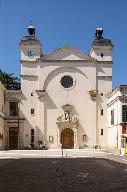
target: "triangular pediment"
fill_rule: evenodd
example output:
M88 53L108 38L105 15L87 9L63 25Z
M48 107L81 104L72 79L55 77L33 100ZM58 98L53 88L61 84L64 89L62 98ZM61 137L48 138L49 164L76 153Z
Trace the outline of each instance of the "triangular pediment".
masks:
M89 61L93 61L93 59L89 56L86 54L71 47L66 45L67 46L65 46L62 48L57 49L50 53L40 58L43 60L82 60Z

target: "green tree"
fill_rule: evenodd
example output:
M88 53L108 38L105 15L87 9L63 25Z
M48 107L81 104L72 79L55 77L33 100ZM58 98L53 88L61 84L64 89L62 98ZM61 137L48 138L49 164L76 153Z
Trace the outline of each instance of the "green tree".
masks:
M21 86L20 87L21 83L20 85L20 79L16 77L15 77L13 73L11 74L9 74L5 72L4 73L1 69L0 72L0 80L7 90L20 90Z

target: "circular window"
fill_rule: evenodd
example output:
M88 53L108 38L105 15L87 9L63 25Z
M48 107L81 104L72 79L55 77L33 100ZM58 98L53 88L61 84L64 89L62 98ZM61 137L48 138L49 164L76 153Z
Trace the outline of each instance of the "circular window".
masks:
M71 88L73 85L73 80L71 76L63 76L61 79L61 85L65 88Z

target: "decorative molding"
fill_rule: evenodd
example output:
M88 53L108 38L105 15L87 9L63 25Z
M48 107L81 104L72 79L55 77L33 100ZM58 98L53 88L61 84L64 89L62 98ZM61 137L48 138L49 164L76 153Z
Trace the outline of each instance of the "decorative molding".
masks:
M91 90L90 89L89 94L92 100L95 100L97 96L98 92L97 90Z
M23 64L29 64L27 63L33 64L37 64L37 61L38 59L34 60L35 61L31 60L20 60L20 63Z
M75 62L73 63L79 62L88 64L89 62L89 64L92 63L96 63L96 61L92 62L94 61L84 60L61 60L63 59L59 60L54 60L56 59L51 60L45 59L41 59L43 60L37 60L39 61L43 62L41 61L46 62L60 62L58 63L62 62L60 63L65 62L63 63L68 62L72 62L70 63Z
M107 104L108 107L112 105L113 104L118 100L123 103L127 104L127 96L123 95L122 96L118 96L114 98L116 99L111 100L111 102Z
M79 53L79 57L82 56L87 58L83 59L83 61L87 61L86 60L90 62L93 62L98 61L90 56L91 55L86 54L83 52L71 47L72 46L67 45L63 46L65 47L59 48L45 55L38 59L40 60L44 60L45 61L46 60L53 55L53 54L58 53L61 51L66 50L70 50L77 53L78 55ZM73 60L71 61L76 61L74 60ZM82 61L81 59L80 61Z
M112 76L97 76L99 80L100 79L108 78L112 79Z
M23 95L22 92L23 91L17 90L18 91L14 90L6 90L5 95L6 100L13 100L19 102L21 101Z
M38 78L38 76L36 75L20 75L20 77L34 77Z
M71 128L69 127L78 128L79 121L78 116L79 115L73 115L72 113L68 113L70 114L70 117L68 118L65 117L65 114L62 115L57 118L57 120L56 124L57 124L59 128L66 127L67 127Z
M67 105L63 105L62 108L65 112L71 112L72 110L72 108L73 106L69 104L65 104Z
M46 90L36 90L36 92L40 99L40 97L43 97L47 95L47 94Z
M119 100L123 103L127 103L127 95L121 95L123 96L119 96Z
M113 61L97 61L97 64L109 64L109 65L113 64Z

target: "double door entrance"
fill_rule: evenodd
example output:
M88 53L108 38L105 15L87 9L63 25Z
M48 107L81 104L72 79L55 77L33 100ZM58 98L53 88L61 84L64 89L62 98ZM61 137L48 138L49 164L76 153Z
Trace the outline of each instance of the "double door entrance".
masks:
M9 149L13 150L14 149L18 149L18 128L16 127L10 127L9 130Z
M74 133L72 129L68 128L64 129L61 133L61 140L62 148L66 149L70 149L74 148Z

